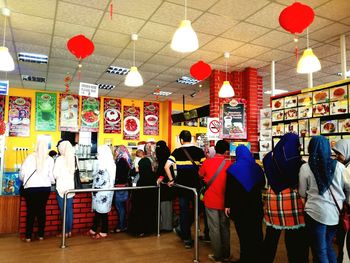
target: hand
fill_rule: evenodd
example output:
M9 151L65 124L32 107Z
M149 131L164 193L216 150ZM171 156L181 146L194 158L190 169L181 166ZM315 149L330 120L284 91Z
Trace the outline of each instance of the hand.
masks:
M163 180L163 178L158 178L157 181L157 186L159 186Z
M225 208L225 213L226 217L229 217L230 215L230 208Z
M168 187L170 187L174 186L175 182L174 181L170 181L167 183Z

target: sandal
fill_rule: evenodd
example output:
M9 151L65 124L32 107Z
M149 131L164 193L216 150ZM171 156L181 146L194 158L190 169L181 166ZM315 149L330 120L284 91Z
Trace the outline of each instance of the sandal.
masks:
M93 231L90 229L91 230L87 231L86 235L89 236L94 237L97 233Z
M108 235L103 236L105 235L101 235L101 233L97 233L97 234L92 237L92 238L96 240L99 239L103 239L108 237Z

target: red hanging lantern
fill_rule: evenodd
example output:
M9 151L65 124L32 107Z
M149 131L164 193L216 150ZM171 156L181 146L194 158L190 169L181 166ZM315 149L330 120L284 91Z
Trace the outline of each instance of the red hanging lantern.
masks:
M6 123L4 121L0 121L0 135L4 135L6 130Z
M68 50L74 55L75 55L78 60L83 59L92 54L94 50L94 45L92 41L84 36L85 35L77 35L68 40L67 45Z
M211 69L210 65L202 61L198 61L198 62L192 65L190 69L190 72L193 77L198 80L201 81L209 77L211 73L212 69Z
M314 12L312 8L299 2L296 2L291 5L287 7L280 13L279 20L280 25L287 31L293 34L299 33L300 34L301 33L313 22L314 18Z

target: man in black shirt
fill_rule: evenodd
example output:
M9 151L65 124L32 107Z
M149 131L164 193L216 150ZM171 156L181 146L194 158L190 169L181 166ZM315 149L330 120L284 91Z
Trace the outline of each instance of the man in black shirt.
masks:
M203 150L191 144L192 137L190 132L184 129L179 136L181 147L173 151L165 165L164 169L169 179L168 186L173 186L175 178L174 179L169 168L173 165L176 165L177 170L176 183L187 187L198 188L199 183L198 166L206 159ZM180 221L180 227L176 229L177 234L181 237L185 244L185 248L191 248L193 244L191 236L191 226L193 222L193 217L191 217L190 204L194 207L193 198L193 194L191 191L184 189L179 189ZM192 159L196 165L195 167L189 157L187 157L185 150Z

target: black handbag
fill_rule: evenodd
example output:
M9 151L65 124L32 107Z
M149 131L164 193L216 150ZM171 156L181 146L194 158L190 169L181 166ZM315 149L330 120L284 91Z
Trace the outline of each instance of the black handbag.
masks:
M82 185L80 178L80 173L79 168L77 164L77 160L75 156L75 164L74 179L74 189L81 189L83 188Z

